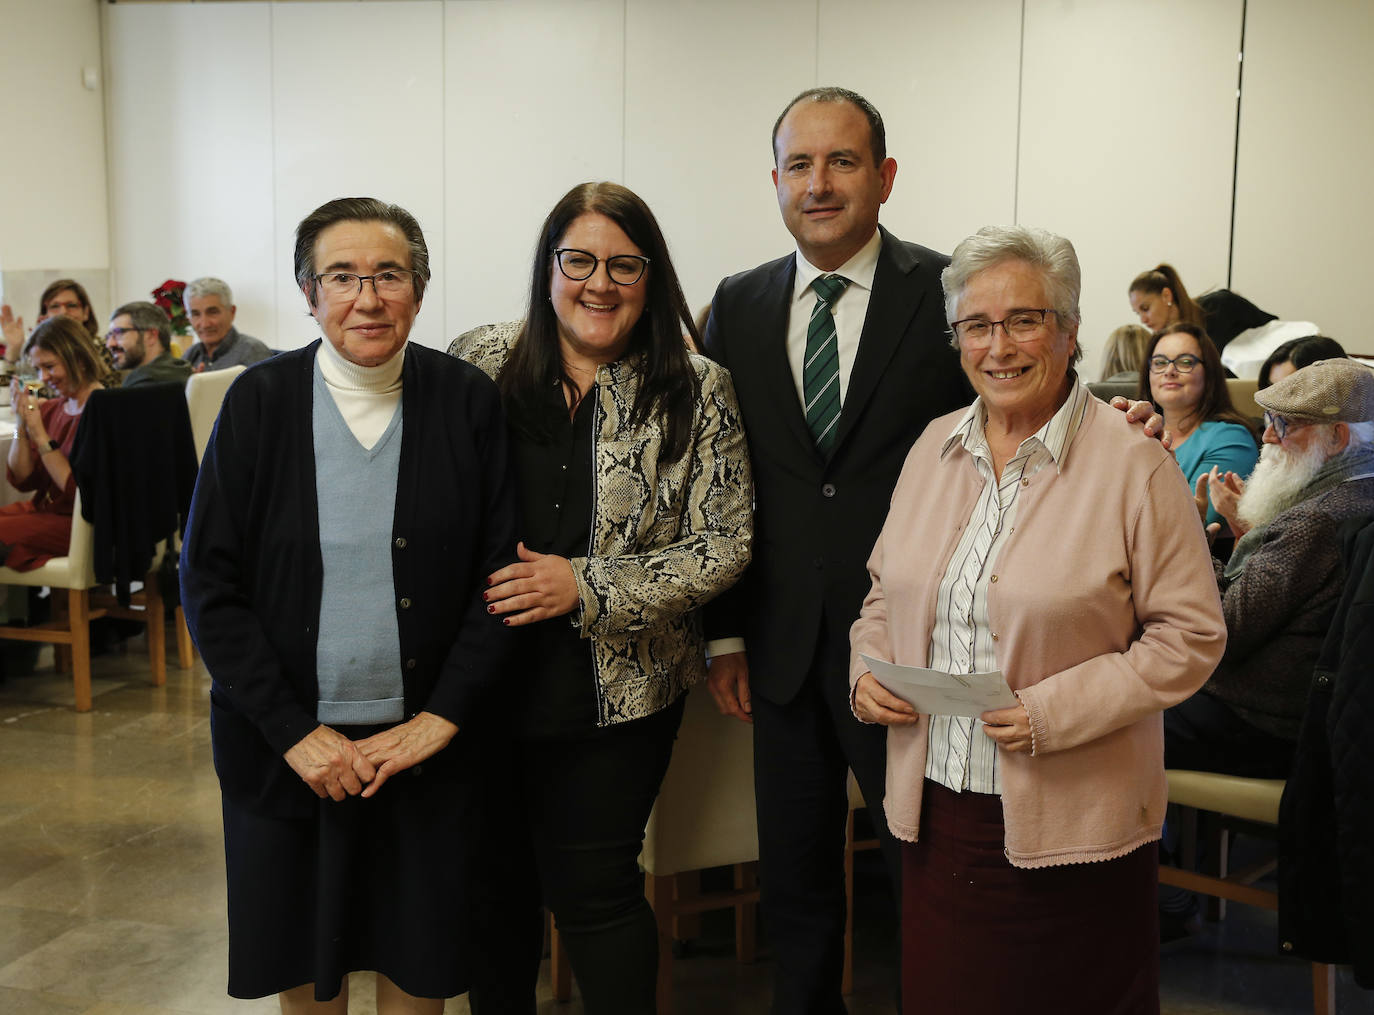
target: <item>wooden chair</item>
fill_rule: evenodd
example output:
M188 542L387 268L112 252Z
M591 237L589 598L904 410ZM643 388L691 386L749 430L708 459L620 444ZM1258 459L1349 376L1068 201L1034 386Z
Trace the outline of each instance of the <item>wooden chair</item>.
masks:
M93 568L93 528L81 512L81 498L78 490L74 508L72 529L67 556L53 558L34 570L20 571L0 567L0 584L52 588L53 617L49 622L28 627L0 626L0 639L35 641L54 644L56 672L72 671L76 712L87 712L92 708L89 621L105 615L146 622L153 685L164 686L166 679L164 604L157 584L157 561L129 607L120 607L113 596L95 589L96 581ZM176 633L179 663L184 670L191 665L190 651L191 641L180 607L176 612Z
M1275 868L1277 860L1269 859L1237 871L1228 871L1229 832L1225 819L1277 827L1284 780L1258 779L1186 770L1168 770L1169 802L1185 808L1181 831L1183 866L1160 866L1159 881L1220 900L1209 915L1219 919L1224 913L1225 900L1278 911L1278 893L1255 886L1254 882ZM1312 962L1313 1015L1335 1015L1335 966ZM1198 813L1216 816L1211 823L1216 834L1208 836L1212 853L1207 873L1193 870Z
M867 809L864 797L851 770L848 776L848 794L849 804L844 865L846 901L846 918L844 938L844 954L841 987L843 996L850 996L853 991L854 892L854 855L858 852L880 848L877 837L856 839L856 811Z

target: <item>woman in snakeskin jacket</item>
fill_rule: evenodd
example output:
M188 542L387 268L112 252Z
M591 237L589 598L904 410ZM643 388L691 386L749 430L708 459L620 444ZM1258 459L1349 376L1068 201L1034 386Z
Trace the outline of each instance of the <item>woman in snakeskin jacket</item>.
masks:
M493 617L523 629L518 661L496 707L514 718L497 751L489 826L502 829L491 850L493 900L481 929L492 955L471 994L474 1012L532 1012L541 941L540 902L552 908L589 1013L653 1011L658 941L636 862L648 816L668 764L687 689L704 676L704 652L695 610L739 579L750 558L752 487L742 423L729 375L723 368L686 350L682 335L696 333L659 227L642 199L616 183L586 183L574 188L555 206L540 231L526 321L480 327L457 338L449 349L496 378L506 408L523 507L517 560L493 574L486 599Z

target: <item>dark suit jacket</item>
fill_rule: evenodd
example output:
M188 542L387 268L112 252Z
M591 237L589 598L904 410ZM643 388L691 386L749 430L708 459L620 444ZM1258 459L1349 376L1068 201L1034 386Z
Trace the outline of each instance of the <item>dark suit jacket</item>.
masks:
M806 424L784 347L795 276L795 254L723 280L716 293L704 339L707 353L732 372L749 442L756 492L754 560L741 583L706 608L707 637L744 636L749 657L751 689L780 704L794 697L813 661L822 630L841 672L846 666L849 630L871 585L865 564L888 511L890 497L907 452L930 420L969 403L972 396L946 332L940 274L949 259L930 249L901 241L884 231L870 302L830 458L818 452Z

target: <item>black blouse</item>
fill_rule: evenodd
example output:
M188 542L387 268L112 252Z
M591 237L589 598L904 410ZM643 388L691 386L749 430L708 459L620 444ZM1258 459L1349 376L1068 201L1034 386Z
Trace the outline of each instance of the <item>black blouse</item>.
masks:
M543 440L511 428L512 448L522 496L522 517L518 533L529 550L571 558L588 555L593 505L593 417L596 391L589 392L570 419L560 384L551 387L539 428L550 436ZM583 639L567 614L534 623L519 629L516 676L523 686L522 736L557 736L594 730L598 716L595 676L589 639Z

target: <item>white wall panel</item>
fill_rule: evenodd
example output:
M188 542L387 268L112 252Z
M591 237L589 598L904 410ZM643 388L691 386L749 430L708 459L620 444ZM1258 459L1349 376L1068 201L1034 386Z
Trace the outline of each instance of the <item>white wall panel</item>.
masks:
M1104 339L1115 326L1135 320L1128 307L1127 289L1133 276L1163 260L1174 264L1191 294L1225 284L1229 240L1241 0L1162 0L1149 4L1121 0L1071 4L1060 0L1026 0L1017 220L1065 235L1075 244L1083 267L1083 324L1080 336L1086 352L1084 376L1096 378Z
M554 203L575 184L588 180L623 179L623 0L535 0L515 3L498 0L463 0L445 4L446 268L441 280L448 297L445 335L450 338L478 324L523 317L528 296L530 262L539 227Z
M1343 0L1317 0L1297 6L1282 0L1250 0L1247 17L1246 62L1242 108L1233 279L1234 289L1281 318L1314 321L1352 352L1374 354L1374 336L1369 325L1369 237L1374 234L1374 200L1371 196L1370 168L1374 163L1374 124L1368 106L1374 91L1374 66L1368 57L1374 42L1374 5Z
M788 252L795 246L781 222L771 178L770 131L779 112L796 93L815 84L816 22L814 5L786 0L754 0L746 5L725 0L700 0L671 4L648 0L628 0L626 5L625 182L648 202L665 231L692 313L709 302L721 278Z
M443 4L419 1L386 3L294 3L273 5L272 50L275 210L274 244L278 306L277 344L284 349L302 346L319 334L291 275L295 225L319 205L338 197L371 196L399 204L416 216L426 235L435 277L441 281L448 270L444 232L444 61ZM431 346L446 345L443 284L430 288L411 338Z
M223 279L233 288L239 329L277 346L277 264L273 241L271 8L267 3L119 5L108 8L107 44L111 57L109 109L111 218L115 302L149 298L149 291L171 276L186 281L209 274Z
M882 214L882 222L898 236L948 253L954 244L983 224L1013 221L1016 169L1013 154L1016 129L1021 0L972 0L957 4L923 0L820 0L819 84L837 84L858 91L874 103L884 117L889 153L899 164L893 192ZM969 152L991 144L994 154L970 157Z

